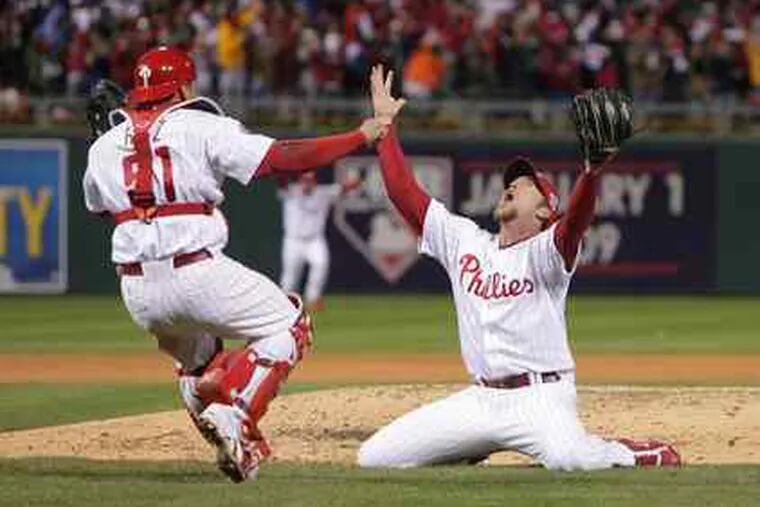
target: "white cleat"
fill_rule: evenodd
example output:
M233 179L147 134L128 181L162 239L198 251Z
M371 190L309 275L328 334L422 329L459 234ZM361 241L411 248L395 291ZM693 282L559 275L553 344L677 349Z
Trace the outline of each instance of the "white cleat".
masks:
M199 415L199 429L206 440L217 448L217 467L234 482L241 482L247 479L254 479L257 473L259 465L271 452L265 440L251 440L244 433L241 418L233 407L218 403L212 403Z

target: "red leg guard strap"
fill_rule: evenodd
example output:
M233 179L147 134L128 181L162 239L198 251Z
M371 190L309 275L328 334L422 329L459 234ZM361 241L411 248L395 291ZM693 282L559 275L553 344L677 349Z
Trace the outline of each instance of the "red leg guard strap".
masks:
M226 351L218 356L209 366L198 382L197 388L198 396L207 404L214 402L231 405L236 395L249 381L255 368L256 357L254 353L245 347L237 350Z

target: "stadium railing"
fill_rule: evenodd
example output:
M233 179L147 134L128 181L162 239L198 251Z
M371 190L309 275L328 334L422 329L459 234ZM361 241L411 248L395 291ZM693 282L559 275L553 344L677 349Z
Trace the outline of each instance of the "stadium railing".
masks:
M447 99L443 100L411 100L403 113L404 131L421 131L427 135L460 133L464 135L521 136L539 132L545 135L562 137L571 132L569 121L567 101L528 100L498 101L490 100ZM361 117L369 113L369 100L322 97L283 96L284 97L226 98L219 101L227 111L251 125L264 128L310 131L332 130L354 126ZM732 135L760 137L760 106L738 102L717 100L712 102L662 103L641 101L636 103L637 124L644 133L687 133L720 137ZM0 125L21 124L46 128L58 126L84 126L86 99L67 97L36 97L28 100L28 108L21 114L8 114L0 110Z

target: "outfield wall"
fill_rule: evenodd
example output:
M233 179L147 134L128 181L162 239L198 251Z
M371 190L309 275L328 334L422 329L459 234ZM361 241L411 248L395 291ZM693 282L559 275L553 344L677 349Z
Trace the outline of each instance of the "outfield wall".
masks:
M757 236L760 206L760 141L710 141L671 139L644 139L632 144L604 176L596 220L587 240L575 286L578 291L760 292L760 240ZM364 188L338 204L327 229L334 260L329 289L343 291L446 290L447 283L435 263L416 257L413 240L390 211L379 180L376 159L368 152L339 161L334 170L322 172L323 181L357 172L367 180ZM116 281L108 259L109 222L87 214L82 203L81 179L86 163L86 143L79 133L36 133L33 138L64 140L68 182L53 189L68 197L60 200L64 217L66 252L54 257L61 244L45 244L43 254L35 258L29 247L28 213L24 214L18 194L25 183L3 181L3 166L11 166L7 158L0 162L0 258L0 291L15 291L20 284L3 286L2 263L13 274L21 267L33 274L44 258L43 268L61 261L67 265L67 290L74 292L116 291ZM499 192L498 169L515 155L530 155L556 180L564 201L573 181L577 157L575 145L571 140L501 140L404 137L404 145L417 174L429 191L453 210L468 215L485 227L492 227L489 211ZM231 235L228 253L275 277L279 274L280 214L274 183L266 181L247 189L231 183L223 209L229 219ZM29 196L38 196L39 212L45 212L39 187L33 178L28 183ZM3 134L3 142L32 138L22 133ZM46 228L59 216L50 212L42 226Z

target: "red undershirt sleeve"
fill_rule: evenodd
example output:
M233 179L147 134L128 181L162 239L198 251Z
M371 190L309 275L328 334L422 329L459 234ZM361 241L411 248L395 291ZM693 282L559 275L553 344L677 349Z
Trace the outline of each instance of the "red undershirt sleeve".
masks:
M561 219L555 229L554 240L556 246L564 260L566 269L571 270L575 262L583 235L593 220L599 177L599 171L583 172L577 180L572 191L567 211Z
M306 171L328 165L364 146L367 138L359 129L348 133L322 137L292 140L279 140L274 142L269 149L265 157L256 171L254 177L260 177L272 174L294 173Z
M418 236L422 235L425 216L431 200L430 196L419 186L405 158L401 147L397 139L395 126L391 126L387 135L381 140L378 147L383 179L390 199L403 217Z

